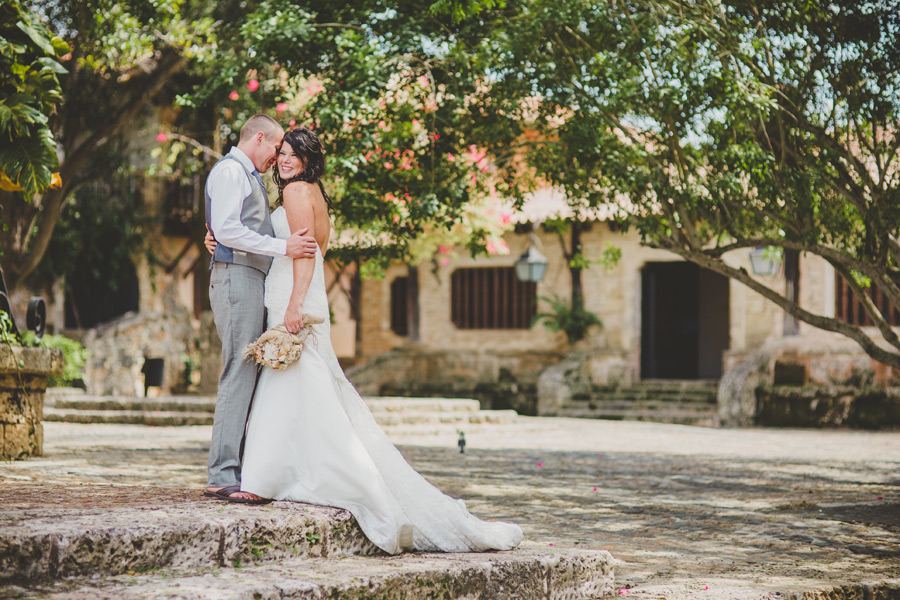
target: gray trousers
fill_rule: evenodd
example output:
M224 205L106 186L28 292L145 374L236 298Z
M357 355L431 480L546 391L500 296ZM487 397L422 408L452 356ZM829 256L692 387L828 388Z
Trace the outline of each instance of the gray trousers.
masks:
M257 269L243 265L215 262L211 273L209 293L217 332L222 342L223 369L219 381L211 444L208 461L208 487L222 487L241 483L240 449L258 372L255 363L242 359L241 355L246 345L257 340L264 330L264 299L265 275Z

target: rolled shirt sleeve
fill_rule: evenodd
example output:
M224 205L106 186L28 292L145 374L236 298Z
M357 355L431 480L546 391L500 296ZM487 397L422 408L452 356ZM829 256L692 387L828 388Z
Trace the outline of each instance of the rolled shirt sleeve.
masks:
M208 177L207 188L211 201L210 219L211 229L216 240L233 249L258 254L277 257L286 255L286 240L275 238L255 232L242 223L240 217L243 200L249 196L252 190L247 173L237 162L228 160L218 163Z

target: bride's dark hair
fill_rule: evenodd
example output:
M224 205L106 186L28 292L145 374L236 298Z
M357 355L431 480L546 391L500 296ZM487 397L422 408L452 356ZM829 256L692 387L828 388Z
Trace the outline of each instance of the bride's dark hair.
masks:
M331 213L332 207L331 201L325 190L320 178L325 173L324 153L322 145L317 135L312 131L306 128L299 127L288 131L283 138L282 143L288 143L293 150L295 156L301 160L304 166L304 170L293 178L286 180L281 177L278 168L273 169L273 178L279 190L277 204L283 204L283 191L288 184L297 181L303 181L309 183L317 183Z

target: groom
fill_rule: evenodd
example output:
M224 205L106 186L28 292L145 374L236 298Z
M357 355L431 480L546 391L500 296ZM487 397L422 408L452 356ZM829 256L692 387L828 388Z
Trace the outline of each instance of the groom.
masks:
M240 491L241 472L240 447L258 372L255 365L241 358L244 347L258 338L264 330L264 281L274 256L289 256L293 258L315 257L316 241L302 229L286 240L274 238L265 186L261 177L275 162L285 132L275 120L265 115L257 115L250 118L241 129L239 142L210 172L205 189L207 226L218 243L213 252L209 293L217 331L222 343L223 368L219 381L208 467L208 486L204 494L233 502L260 504L268 501L253 494Z

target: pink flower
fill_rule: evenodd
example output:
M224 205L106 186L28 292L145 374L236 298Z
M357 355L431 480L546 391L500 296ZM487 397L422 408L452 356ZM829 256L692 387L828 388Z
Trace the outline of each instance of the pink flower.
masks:
M547 544L552 547L553 545L554 547L554 543L550 542L552 543Z
M276 108L276 112L280 113L281 112L282 112L288 108L288 104L283 102L277 104Z
M501 214L501 224L506 224L510 222L511 216L509 213L503 212Z
M494 254L496 251L496 247L494 243L489 241L486 245L486 249L489 255L490 254Z
M593 487L593 490L591 490L595 492L599 490L598 489L597 487Z
M247 84L247 88L252 92L255 92L259 87L259 81L255 79L250 79Z
M443 244L439 246L438 252L441 254L447 254L448 252L448 247L445 245Z
M168 138L166 134L167 133L161 132L156 136L156 140L161 143L166 142Z
M235 99L236 101L239 97L239 95L237 91L233 91L229 94L229 98L234 101Z
M707 586L704 586L704 590L708 590L709 588L708 584Z
M448 161L454 162L455 160L455 156L451 153L447 153L446 156Z
M291 120L289 123L289 125L292 129L293 128L296 126L296 122L295 120Z
M393 164L389 162L385 162L384 164L384 168L387 169L391 169L393 168Z
M620 588L618 592L619 595L625 595L629 593L629 590L626 588Z
M400 218L399 215L394 215L393 218L393 222L395 223L399 222Z
M316 81L312 81L307 89L311 96L313 96L319 93L324 89L320 82Z
M879 496L878 495L877 500L883 500L883 496Z
M452 260L448 257L446 257L440 261L440 265L441 267L445 267L449 265L451 261Z
M543 463L542 462L538 462L537 465L539 467L543 467Z

